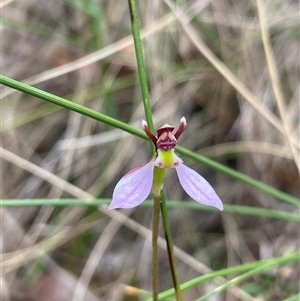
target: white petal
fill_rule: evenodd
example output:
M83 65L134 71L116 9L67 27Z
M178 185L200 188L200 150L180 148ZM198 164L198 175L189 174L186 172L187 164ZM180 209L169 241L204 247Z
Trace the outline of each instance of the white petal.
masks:
M183 164L179 164L176 168L177 174L181 185L188 195L193 199L201 204L213 206L223 211L223 206L222 202L210 184L200 175L197 172Z
M183 124L184 128L185 127L187 126L187 122L185 117L184 116L180 119L180 123Z
M137 206L143 202L147 198L151 191L153 180L154 164L152 160L146 164L142 166L132 170L119 180L113 192L113 196L112 201L108 208L108 209L123 208L132 208Z

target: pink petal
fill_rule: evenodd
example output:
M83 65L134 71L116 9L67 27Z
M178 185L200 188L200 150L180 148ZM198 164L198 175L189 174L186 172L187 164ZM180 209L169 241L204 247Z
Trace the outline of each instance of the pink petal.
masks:
M136 168L132 170L119 180L113 192L113 196L112 201L108 208L108 209L123 208L132 208L137 206L143 202L148 196L150 194L153 182L154 163L155 162L151 161L146 164L142 166Z
M183 188L190 197L201 204L213 206L223 211L223 206L222 202L210 184L201 176L197 172L183 164L179 164L179 165L175 167L177 172L180 183Z

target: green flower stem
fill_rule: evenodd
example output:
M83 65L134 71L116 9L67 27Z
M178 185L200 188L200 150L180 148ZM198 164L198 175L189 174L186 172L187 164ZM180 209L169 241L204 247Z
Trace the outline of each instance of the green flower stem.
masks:
M254 275L260 273L269 269L275 266L284 264L285 263L296 260L299 260L299 252L298 254L294 254L291 256L285 256L282 258L273 260L269 262L261 264L257 267L241 275L236 277L222 285L218 287L212 291L197 299L194 301L202 301L209 300L210 297L218 294L232 286L236 285L239 283L248 279Z
M77 112L81 114L102 122L116 128L118 128L135 135L140 137L144 139L148 139L145 133L141 130L135 128L126 123L120 121L79 104L73 102L52 94L31 86L1 75L0 76L0 83L7 86L25 93L39 98L73 111Z
M152 291L153 301L157 301L158 299L158 294L159 272L159 266L158 245L159 227L160 211L160 197L154 196L153 212L153 216L152 237Z
M108 205L111 201L111 199L94 199L87 202L83 199L74 199L65 198L61 199L10 199L0 200L0 207L19 207L42 206L101 206ZM234 205L224 205L224 214L228 213L260 217L271 218L290 221L300 223L300 217L299 213L295 212L295 213L278 210L254 207ZM179 208L187 210L212 211L218 211L213 207L204 205L194 202L190 202L174 201L168 200L167 205L168 208ZM139 206L145 207L149 207L153 206L153 200L146 200Z
M52 94L4 76L0 74L0 83L12 88L47 101L90 117L96 120L103 122L116 128L118 128L142 138L148 140L148 138L143 131L103 114L78 104ZM176 147L177 152L193 160L204 164L212 168L228 175L238 180L257 188L262 191L280 200L284 201L297 207L300 207L300 199L283 192L273 187L244 174L227 167L208 158L193 152L183 147Z
M299 261L300 252L295 252L290 254L265 260L262 260L244 264L239 265L212 272L198 277L191 280L181 285L181 291L185 291L198 285L215 279L219 277L228 276L231 274L242 273L247 272L251 270L252 271L262 266L266 269L265 265L268 265L268 268L281 264L286 264L290 262ZM164 300L173 296L175 292L174 289L169 289L159 294L159 300ZM144 301L152 301L150 297Z
M152 243L152 289L153 301L158 301L158 292L159 274L158 267L159 263L158 252L158 247L157 240L158 242L159 229L160 205L161 199L160 197L163 185L165 170L160 168L154 167L154 178L153 183L152 192L154 199L153 212L153 220Z
M136 55L143 99L146 119L151 132L154 133L154 127L152 117L152 113L148 89L148 84L144 61L138 21L136 4L134 0L128 0L131 18L132 31L133 35ZM165 202L164 196L162 188L164 176L164 169L162 169L155 167L154 172L153 192L154 198L154 207L153 230L153 237L152 241L153 249L153 300L157 301L158 289L157 290L158 276L158 262L157 245L159 221L159 205ZM165 230L169 257L173 278L174 285L176 293L177 301L182 301L174 256L169 223L166 210L166 206L161 206L163 222ZM151 143L151 150L154 155L156 151L154 144Z
M136 56L138 68L139 77L140 81L144 107L145 115L148 126L151 132L154 133L154 128L152 116L152 112L148 88L148 84L147 75L144 62L143 56L142 43L140 35L139 25L137 13L136 0L128 0L128 2L130 13L132 31L134 42ZM153 155L155 152L155 147L151 142L151 148Z
M161 201L160 205L163 219L163 223L165 234L167 245L168 255L172 273L174 289L175 289L176 300L178 301L182 301L182 298L180 286L180 282L177 270L175 258L171 233L170 226L167 209L165 196L163 191L161 191Z

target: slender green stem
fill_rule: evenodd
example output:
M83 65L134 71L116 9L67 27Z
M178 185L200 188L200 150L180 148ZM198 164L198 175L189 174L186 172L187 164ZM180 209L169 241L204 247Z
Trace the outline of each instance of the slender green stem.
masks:
M144 106L145 115L148 126L151 132L154 133L154 128L149 94L148 89L148 83L146 70L144 62L142 46L142 41L140 35L139 25L137 13L137 8L135 0L128 0L128 2L130 13L132 31L134 42L136 56L137 60L138 70L142 93ZM151 142L151 147L152 153L155 153L155 147Z
M83 199L73 199L65 198L63 199L6 199L0 200L0 207L19 207L42 206L99 206L108 205L111 201L111 199L99 199L89 200L88 202ZM299 213L295 212L288 212L280 210L276 210L256 207L233 205L224 205L224 214L228 213L261 217L277 219L300 223L300 217ZM168 208L179 208L187 210L208 211L218 211L213 207L204 205L194 202L188 202L174 201L168 200L167 205ZM153 207L153 200L146 200L139 206L146 207Z
M159 230L160 205L161 200L160 196L163 184L165 172L164 169L159 168L155 167L154 170L154 176L153 183L152 192L154 199L154 210L153 221L152 244L152 289L153 301L158 301L158 284L159 280L158 263L159 262L158 257L158 243L157 245Z
M163 223L165 234L167 244L168 254L170 264L172 273L174 289L175 289L176 300L178 301L182 301L182 297L181 293L180 284L179 278L176 265L175 257L173 248L173 244L171 234L170 225L168 217L166 202L165 196L163 191L161 191L161 203L160 203L163 220Z
M12 88L47 101L65 108L79 113L112 126L118 128L135 135L140 137L144 139L149 139L143 131L133 127L128 124L86 107L50 93L46 92L42 90L23 83L4 76L0 74L0 83Z
M275 266L279 264L286 264L290 262L299 261L300 252L295 252L293 253L282 256L269 259L256 261L235 266L223 269L206 274L193 279L185 283L180 286L182 291L185 291L198 285L223 276L228 276L231 274L241 273L246 272L251 270L251 271L264 265ZM174 290L173 288L163 292L159 294L159 300L164 300L174 295ZM148 298L144 301L152 301L151 298Z
M194 301L204 301L209 299L210 297L218 294L232 286L236 285L241 282L248 279L254 275L260 273L273 267L274 266L280 265L291 261L298 260L299 260L299 252L298 254L294 254L291 256L285 256L282 258L273 260L270 262L264 263L253 269L239 276L238 276L222 285L218 287L212 291L197 299Z
M153 212L153 216L152 237L152 289L153 301L157 301L158 299L158 293L159 273L159 268L158 245L157 240L158 242L159 229L160 207L160 198L156 196L154 196Z
M144 63L142 45L140 35L136 4L135 0L128 0L129 7L131 19L132 31L134 42L139 74L140 81L143 99L145 114L149 129L154 134L154 127L152 118L152 114L148 89L148 83L146 71ZM153 192L154 198L154 207L153 230L152 244L153 248L153 300L157 301L158 295L158 264L157 241L158 237L159 217L159 206L161 201L160 196L162 192L162 187L164 176L164 170L155 167L154 172ZM151 143L151 150L154 155L156 151L154 144ZM171 264L172 272L175 264L173 256L170 260L173 264ZM168 220L165 219L166 216L163 216L163 221L164 225L168 224ZM168 250L170 247L169 242L167 242ZM181 297L176 300L181 301ZM178 287L175 287L176 292ZM173 282L177 284L177 281ZM172 244L171 247L172 250ZM170 257L170 251L169 254Z

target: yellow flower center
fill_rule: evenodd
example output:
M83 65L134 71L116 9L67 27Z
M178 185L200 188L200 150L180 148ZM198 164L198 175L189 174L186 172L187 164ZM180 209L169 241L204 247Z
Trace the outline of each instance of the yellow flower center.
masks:
M176 166L181 163L182 163L182 160L175 154L174 149L166 150L162 149L158 149L157 152L158 155L154 163L155 163L156 166L160 168L172 168Z

